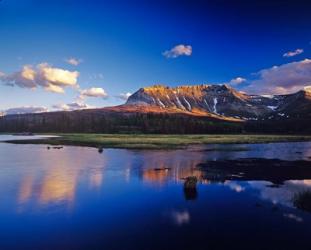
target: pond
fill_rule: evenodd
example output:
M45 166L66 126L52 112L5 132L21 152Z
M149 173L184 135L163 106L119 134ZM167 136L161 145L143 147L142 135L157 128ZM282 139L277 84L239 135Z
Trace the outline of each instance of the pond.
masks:
M311 142L240 145L219 145L193 146L183 150L140 150L106 149L100 154L96 148L65 146L61 148L49 148L45 145L18 145L0 142L0 249L165 249L221 249L225 248L246 249L310 249L309 242L311 231L311 212L296 208L292 198L298 193L311 190L311 179L296 179L286 178L281 184L266 180L240 180L232 178L219 181L205 177L204 170L196 166L211 161L231 160L247 158L278 159L290 161L299 160L309 161L311 154ZM195 192L189 194L183 187L184 178L195 175L199 180Z

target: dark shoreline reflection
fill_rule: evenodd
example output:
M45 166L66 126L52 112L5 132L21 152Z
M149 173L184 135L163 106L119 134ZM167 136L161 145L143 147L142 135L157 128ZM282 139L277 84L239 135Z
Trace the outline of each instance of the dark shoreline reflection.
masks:
M189 189L185 189L184 187L183 191L184 189L184 196L186 200L196 200L198 196L198 193L197 188Z
M272 182L277 185L283 183L284 181L293 179L298 180L311 179L311 161L300 160L298 161L291 161L275 159L249 158L244 158L242 159L229 160L207 161L207 162L198 164L197 168L201 170L203 178L210 180L218 181L231 180L264 180Z
M291 178L292 173L288 172L286 177L277 182L271 178L268 169L265 174L268 178L257 178L253 175L249 178L241 178L238 173L227 172L220 168L211 175L209 165L202 167L202 163L207 164L211 161L223 161L247 158L278 158L284 160L306 160L310 155L311 143L239 145L217 146L226 148L217 151L215 144L204 147L192 147L187 150L153 150L149 151L106 149L99 155L98 149L66 146L59 150L53 149L47 150L46 145L17 145L0 143L0 220L4 223L0 224L0 248L61 249L65 248L84 249L152 249L229 248L233 241L239 249L249 249L249 244L255 244L254 249L268 249L263 244L269 240L271 248L291 249L295 247L304 249L311 233L311 214L296 208L293 204L294 194L311 189L311 178ZM184 179L191 176L198 178L196 189L184 190ZM297 150L303 153L296 154ZM277 227L279 231L273 231Z

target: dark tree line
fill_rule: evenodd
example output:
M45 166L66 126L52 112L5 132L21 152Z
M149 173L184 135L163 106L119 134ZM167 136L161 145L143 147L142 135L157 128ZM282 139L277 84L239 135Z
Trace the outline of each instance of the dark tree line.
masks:
M231 133L311 133L310 120L284 120L264 121L242 122L226 122L211 118L205 117L199 117L181 114L135 113L128 113L94 110L86 111L62 112L57 112L34 114L12 115L0 117L0 132L45 132L98 133L143 133L174 134Z

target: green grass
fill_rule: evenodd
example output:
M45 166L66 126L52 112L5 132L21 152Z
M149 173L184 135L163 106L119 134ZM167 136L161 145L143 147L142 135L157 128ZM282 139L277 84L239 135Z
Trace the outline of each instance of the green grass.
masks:
M24 140L11 141L12 143L35 144L67 145L73 145L97 147L110 148L122 148L145 149L160 149L183 148L189 145L198 144L223 144L244 143L248 144L253 143L288 142L293 141L311 141L311 136L295 135L216 135L160 135L138 134L88 134L82 133L80 134L55 134L61 137L30 141Z

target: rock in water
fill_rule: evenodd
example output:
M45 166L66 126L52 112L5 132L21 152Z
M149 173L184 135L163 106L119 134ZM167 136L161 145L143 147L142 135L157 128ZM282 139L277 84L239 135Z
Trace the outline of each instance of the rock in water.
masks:
M198 181L197 178L198 177L192 176L188 177L185 178L184 189L196 189L197 181Z

